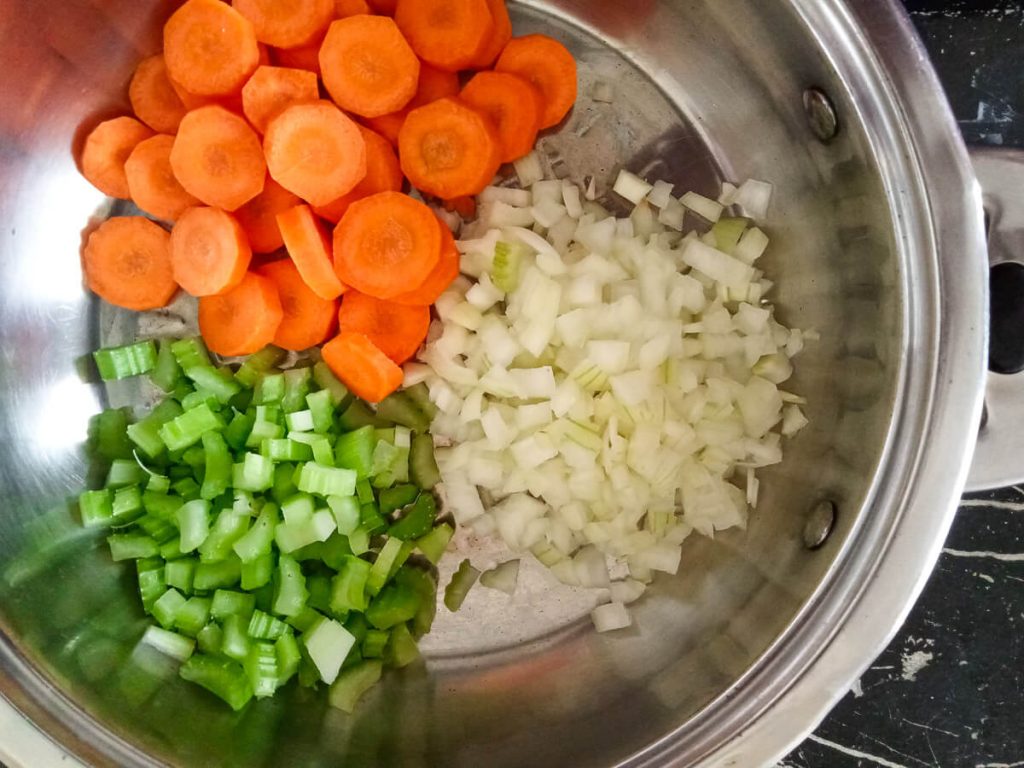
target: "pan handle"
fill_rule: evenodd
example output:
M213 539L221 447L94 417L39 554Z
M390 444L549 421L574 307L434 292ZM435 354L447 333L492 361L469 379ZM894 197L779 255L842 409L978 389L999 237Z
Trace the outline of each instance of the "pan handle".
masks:
M982 189L988 235L988 255L990 267L990 350L984 414L967 486L968 492L999 488L1024 482L1024 151L988 148L971 148L970 153L976 176Z

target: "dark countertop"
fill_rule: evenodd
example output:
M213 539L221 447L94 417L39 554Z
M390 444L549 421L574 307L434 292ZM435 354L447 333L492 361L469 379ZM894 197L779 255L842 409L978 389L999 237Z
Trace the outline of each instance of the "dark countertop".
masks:
M808 740L779 764L779 768L928 767L1011 768L1024 765L1024 487L965 497L941 558L923 594L904 627L849 694ZM935 63L967 143L1024 147L1024 4L1018 0L903 0Z

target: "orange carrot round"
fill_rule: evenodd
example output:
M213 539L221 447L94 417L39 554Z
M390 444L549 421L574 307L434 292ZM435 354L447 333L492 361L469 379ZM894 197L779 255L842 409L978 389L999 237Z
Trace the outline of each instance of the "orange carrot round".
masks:
M268 176L265 181L264 189L259 195L235 211L234 215L245 231L253 252L261 254L274 252L283 246L284 242L276 220L277 214L300 203L300 198L285 189Z
M387 140L393 147L397 148L400 131L408 112L402 109L401 111L384 115L374 118L363 118L362 122L370 129Z
M187 208L199 204L199 200L185 190L175 176L170 163L170 156L175 140L171 135L159 134L139 143L125 163L125 172L132 199L139 208L157 218L172 221L176 220Z
M490 68L511 39L513 31L511 21L506 4L506 0L486 0L494 23L494 30L473 64L473 68L478 69Z
M501 162L511 162L524 156L532 150L536 142L541 120L541 104L540 95L536 88L518 75L505 72L484 71L475 75L463 89L459 99L490 118L497 129L501 150Z
M318 345L328 338L336 322L336 301L322 298L311 290L291 261L284 259L265 264L257 270L258 274L271 280L277 288L283 312L283 317L272 342L281 348L294 351L301 351Z
M399 154L402 170L414 187L426 193L447 199L478 193L491 182L501 164L501 143L496 128L486 116L455 99L445 98L411 111L403 124L399 137Z
M335 18L344 18L357 15L372 13L372 10L366 0L335 0Z
M399 133L409 111L445 97L458 95L460 90L458 73L445 71L421 62L419 79L416 93L406 107L402 110L373 118L364 118L364 122L372 129L388 140L393 146L397 146Z
M269 172L278 183L313 205L324 205L351 191L366 175L367 169L365 142L357 125L328 100L289 106L269 123L264 138L264 148Z
M364 335L356 333L341 333L321 348L323 360L337 377L346 385L353 394L370 403L378 403L401 386L404 378L402 370Z
M283 319L283 310L276 285L270 279L247 271L238 285L221 295L204 297L199 300L198 316L200 332L210 350L222 356L235 356L255 353L272 342Z
M189 295L198 297L219 295L235 287L242 280L250 264L252 252L242 227L232 215L219 209L207 207L192 207L181 216L171 231L171 247L172 267L175 280Z
M426 279L440 258L442 226L428 206L406 195L396 192L383 192L355 202L350 206L335 231L333 245L335 270L343 283L371 296L387 299L414 289Z
M281 48L292 48L310 44L321 36L334 17L334 0L232 0L233 7L252 23L257 39L266 44Z
M163 307L170 303L178 289L172 274L170 251L170 237L167 231L150 220L139 216L109 218L90 235L83 251L83 269L87 287L111 304L136 311L144 311Z
M292 104L316 101L319 97L319 84L315 74L305 70L266 66L260 66L242 89L242 100L245 116L256 130L263 133L271 119Z
M453 235L446 225L441 224L442 246L439 260L437 264L421 285L411 291L393 297L391 301L398 304L429 307L437 300L459 275L461 258Z
M541 95L541 129L557 125L566 115L575 103L577 96L577 68L574 56L559 42L540 33L512 39L502 52L495 66L497 71L519 75L535 86Z
M186 112L186 108L172 84L169 78L163 54L156 54L141 61L136 69L129 86L129 97L135 116L159 133L174 134Z
M416 93L420 70L420 62L392 19L384 16L358 15L336 20L331 24L320 50L320 67L325 86L334 101L346 111L365 117L375 117L397 111L406 106Z
M399 366L413 356L425 340L430 322L430 310L428 306L403 305L390 301L377 299L355 291L350 291L343 297L338 315L339 331L363 334L379 349Z
M220 106L208 106L189 112L182 121L171 154L171 165L182 186L205 204L232 212L255 197L262 191L267 168L258 136L245 120Z
M320 297L327 300L336 299L345 289L334 270L332 256L332 245L325 231L309 206L303 204L279 213L277 217L278 224L287 250L301 277L313 292Z
M310 45L284 49L274 49L272 57L275 65L286 68L305 70L320 75L319 53L321 40Z
M230 6L218 0L189 0L169 18L164 28L164 55L170 78L191 93L200 96L226 95L238 91L259 64L260 50L252 24Z
M314 208L316 214L335 223L339 222L350 205L357 200L385 191L401 191L404 181L398 158L390 142L380 135L360 125L360 130L365 142L367 155L367 175L350 192L325 206L318 206Z
M398 0L394 18L402 32L418 56L425 61L439 68L454 71L467 68L476 62L494 33L494 26L487 0Z
M85 141L81 157L81 170L86 179L104 194L121 199L129 199L130 193L124 165L134 149L140 142L153 136L153 131L134 118L125 116L102 122L94 128Z

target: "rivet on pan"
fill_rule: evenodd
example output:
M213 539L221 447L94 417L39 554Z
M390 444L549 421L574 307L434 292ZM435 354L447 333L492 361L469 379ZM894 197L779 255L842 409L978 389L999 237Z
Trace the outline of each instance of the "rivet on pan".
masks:
M839 130L838 120L834 106L831 100L821 89L811 87L807 89L803 96L804 106L810 128L816 137L823 142L828 142L836 136Z
M805 546L811 550L819 548L826 542L833 529L836 516L836 505L828 500L822 500L812 507L803 530L803 538Z

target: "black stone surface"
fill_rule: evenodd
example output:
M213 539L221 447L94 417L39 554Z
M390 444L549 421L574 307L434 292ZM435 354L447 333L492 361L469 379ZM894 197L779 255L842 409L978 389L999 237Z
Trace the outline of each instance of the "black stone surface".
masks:
M921 768L1007 768L1024 766L1024 488L1019 487L965 498L940 561L925 592L895 640L819 728L805 743L780 763L780 768ZM931 55L967 143L1024 147L1024 3L1013 1L904 0Z

